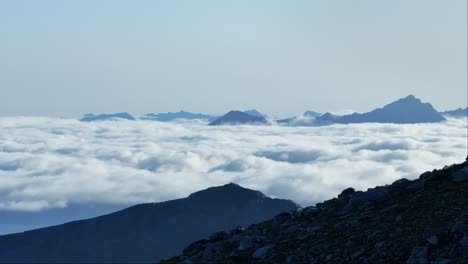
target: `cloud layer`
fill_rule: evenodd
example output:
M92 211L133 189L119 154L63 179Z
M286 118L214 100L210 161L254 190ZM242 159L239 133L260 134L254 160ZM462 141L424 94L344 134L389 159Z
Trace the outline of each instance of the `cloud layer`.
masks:
M70 119L60 119L36 117L17 117L13 118L0 118L0 210L39 211L54 208L64 208L71 204L103 203L116 204L131 204L166 200L184 197L193 192L211 186L234 182L246 187L257 189L270 196L293 199L303 205L309 205L335 196L343 189L351 186L357 189L364 189L378 185L389 184L402 177L415 178L427 170L462 161L467 155L467 121L452 119L444 123L411 125L373 124L337 125L322 127L239 126L211 127L197 123L165 123L150 121L129 121L85 123Z

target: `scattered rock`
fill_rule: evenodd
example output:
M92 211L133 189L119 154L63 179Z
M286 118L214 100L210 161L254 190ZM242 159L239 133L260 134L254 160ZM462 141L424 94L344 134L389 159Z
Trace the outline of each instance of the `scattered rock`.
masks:
M428 263L427 254L427 247L423 247L417 246L412 249L411 254L408 259L406 263L409 264L424 264Z
M292 213L290 212L283 212L285 213L281 213L275 216L275 220L279 223L281 224L282 223L292 218Z
M427 239L425 240L432 245L437 245L439 241L440 240L436 237L438 236L432 236Z
M348 188L344 190L338 195L338 198L341 198L348 197L354 194L355 193L355 189L353 188Z
M266 253L269 253L267 252L275 246L273 245L269 245L262 247L258 249L254 252L252 256L254 257L252 258L260 258L264 257Z
M252 238L248 237L243 237L240 241L239 245L238 250L242 251L245 250L252 248L254 246L254 242L253 242Z
M344 209L345 212L348 212L356 208L359 208L371 202L381 201L386 199L390 196L389 195L388 191L384 189L373 189L366 192L356 192L349 201L345 208Z
M466 167L456 173L453 174L453 181L458 182L468 181L468 166L466 166Z
M400 179L396 181L391 184L393 186L400 185L410 182L408 179L404 178L403 178L401 179Z
M210 242L215 242L228 239L229 238L229 234L230 233L222 231L224 232L217 232L213 234L209 237Z

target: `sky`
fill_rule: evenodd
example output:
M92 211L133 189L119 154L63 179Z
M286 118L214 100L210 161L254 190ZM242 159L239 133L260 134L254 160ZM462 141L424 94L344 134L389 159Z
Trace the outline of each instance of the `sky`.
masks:
M306 110L324 111L342 111L346 110L367 111L410 94L430 102L440 111L467 106L467 0L410 0L378 1L370 0L340 1L329 0L325 1L203 1L34 1L0 1L0 116L36 115L45 116L76 117L89 112L106 113L127 111L137 115L152 112L162 112L183 110L219 114L232 109L246 109L255 108L270 115L283 116L301 113Z

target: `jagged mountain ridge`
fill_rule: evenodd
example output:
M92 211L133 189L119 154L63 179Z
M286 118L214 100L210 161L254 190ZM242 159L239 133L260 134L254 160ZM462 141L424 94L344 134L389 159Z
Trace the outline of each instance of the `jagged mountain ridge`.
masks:
M184 246L213 232L227 229L242 225L249 225L272 217L278 213L300 208L297 204L289 200L275 199L270 198L257 191L250 190L231 183L223 186L210 188L193 194L186 198L164 202L137 205L114 213L86 220L76 221L61 225L8 235L0 236L0 263L52 263L133 263L138 262L151 263L180 253Z
M343 191L338 197L319 204L315 207L309 207L286 213L282 213L267 221L253 225L245 229L235 229L214 234L208 238L193 243L184 250L182 255L169 259L164 263L410 263L468 263L468 162L463 163L424 173L416 180L401 179L390 185L374 188L364 192L357 192L350 188Z

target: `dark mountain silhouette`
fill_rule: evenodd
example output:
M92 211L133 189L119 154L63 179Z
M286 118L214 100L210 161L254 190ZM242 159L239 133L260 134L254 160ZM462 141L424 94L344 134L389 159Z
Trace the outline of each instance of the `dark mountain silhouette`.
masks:
M213 126L222 125L228 125L249 124L253 125L264 124L268 124L267 120L263 117L253 116L240 111L231 111L219 118L210 123L209 125Z
M173 112L164 113L153 113L147 114L141 117L140 118L140 119L145 120L153 120L166 122L169 121L173 121L179 119L195 120L198 119L202 120L206 120L210 122L214 120L219 117L210 115L198 113L194 113L183 111L172 113Z
M245 113L252 116L262 117L266 118L268 116L264 114L263 114L256 110L255 109L251 109L251 110L242 111Z
M425 123L440 122L446 120L443 116L435 110L431 104L427 103L422 103L420 99L415 98L412 94L408 96L398 100L385 106L363 114L356 113L339 117L334 122L343 124L358 123L391 123L404 124Z
M185 246L214 232L251 224L267 219L281 212L294 210L300 207L290 200L274 199L269 198L257 191L246 189L232 183L223 186L210 188L193 194L186 198L159 203L141 204L110 214L86 220L76 221L61 225L29 231L22 233L0 236L0 262L43 263L59 262L64 263L106 263L117 262L121 263L154 262L180 253Z
M461 118L459 117L467 117L468 115L468 107L464 109L460 108L456 109L457 110L452 110L439 113L445 116Z
M80 121L87 122L95 121L108 120L124 119L129 120L135 120L135 118L129 114L125 112L122 113L108 114L93 115L95 114L87 114L83 116L84 117L80 119Z

